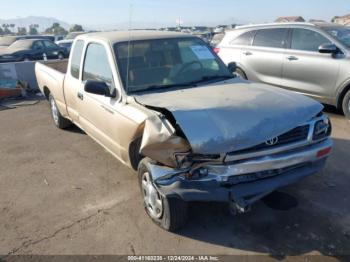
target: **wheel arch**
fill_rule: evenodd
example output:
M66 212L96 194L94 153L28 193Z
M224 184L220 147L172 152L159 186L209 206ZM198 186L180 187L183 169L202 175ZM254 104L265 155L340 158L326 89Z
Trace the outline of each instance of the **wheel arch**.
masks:
M344 98L348 91L349 93L350 89L350 79L344 86L338 94L336 103L336 107L339 109L342 109L342 105L343 101Z
M50 89L46 86L43 87L43 92L46 99L49 100L49 96L51 93Z

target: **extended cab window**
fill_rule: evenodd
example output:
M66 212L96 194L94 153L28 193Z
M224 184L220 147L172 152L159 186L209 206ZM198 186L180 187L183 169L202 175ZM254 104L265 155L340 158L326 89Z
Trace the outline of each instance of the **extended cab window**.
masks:
M311 30L305 29L293 29L292 35L291 48L292 49L296 50L311 51L318 52L319 46L323 44L330 43L330 41L319 33Z
M105 47L99 44L91 43L93 44L89 44L86 52L84 65L83 72L83 81L90 80L102 81L111 86L113 83L113 77Z
M254 39L253 45L256 46L266 47L277 48L285 48L286 41L287 35L288 30L283 28L275 28L271 29L264 29L257 31L257 32Z
M79 78L80 70L80 66L82 55L84 44L85 43L81 40L78 40L75 45L72 53L71 64L71 74L74 78L78 79Z
M251 46L253 38L256 32L257 31L250 31L245 33L244 33L237 37L237 38L230 42L231 45L238 45Z

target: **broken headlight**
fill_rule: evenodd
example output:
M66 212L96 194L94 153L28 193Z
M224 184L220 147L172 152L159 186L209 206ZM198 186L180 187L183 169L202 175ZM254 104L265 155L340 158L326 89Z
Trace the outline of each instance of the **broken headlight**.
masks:
M177 168L187 168L191 167L192 163L189 152L185 153L175 153L174 156L177 164Z
M323 119L316 122L314 127L313 140L318 140L323 139L331 135L332 127L330 119L327 117Z

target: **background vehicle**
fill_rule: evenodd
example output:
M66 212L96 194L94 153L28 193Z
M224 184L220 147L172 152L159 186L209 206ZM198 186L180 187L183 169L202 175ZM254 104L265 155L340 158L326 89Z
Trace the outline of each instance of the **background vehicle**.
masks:
M87 33L85 32L71 32L63 39L66 40L74 40L77 36Z
M22 36L6 36L0 37L0 47L7 47L9 46L18 40L27 39L40 39L54 41L55 37L54 36L36 35L24 35Z
M350 28L333 24L322 23L318 24L304 23L282 23L239 27L235 30L227 32L219 46L219 55L226 64L236 62L238 67L237 74L242 77L254 81L258 81L271 84L311 96L323 103L333 105L342 110L349 119L350 117Z
M246 212L253 203L278 188L295 182L320 170L331 152L332 141L329 137L331 128L328 118L322 114L322 105L307 97L266 85L244 81L233 76L230 71L202 39L188 34L168 33L156 31L129 31L90 34L79 36L74 42L68 65L66 61L49 61L36 63L35 71L40 89L50 102L51 111L55 125L60 128L65 128L73 122L122 162L138 171L140 189L146 212L155 223L168 230L175 230L183 225L187 218L187 201L217 201L228 202L232 212Z
M56 42L57 45L61 47L66 49L67 51L68 56L71 50L72 45L74 41L73 39L69 40L61 40Z
M216 35L215 33L210 42L210 44L213 48L214 47L215 47L221 42L225 35L224 33L217 33Z
M66 49L60 47L53 42L48 40L36 39L23 39L15 42L7 48L0 50L0 62L4 63L5 62L12 62L27 61L49 59L63 59L67 57L67 53Z

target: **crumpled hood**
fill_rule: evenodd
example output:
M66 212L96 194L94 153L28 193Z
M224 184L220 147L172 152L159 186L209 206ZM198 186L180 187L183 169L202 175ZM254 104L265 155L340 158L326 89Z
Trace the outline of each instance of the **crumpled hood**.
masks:
M226 153L249 148L289 131L298 126L308 121L322 111L323 105L307 97L275 87L258 83L253 83L236 79L199 87L155 93L139 94L135 96L136 101L142 104L166 109L170 111L185 134L195 154L213 154Z

